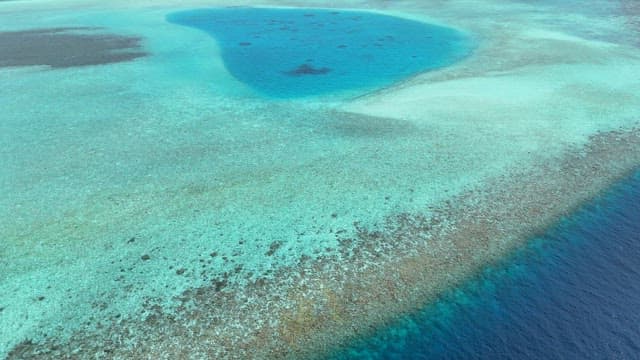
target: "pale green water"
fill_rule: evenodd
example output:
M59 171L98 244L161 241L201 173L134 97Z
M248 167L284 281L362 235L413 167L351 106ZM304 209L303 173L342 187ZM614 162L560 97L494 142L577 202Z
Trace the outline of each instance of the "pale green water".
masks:
M410 79L402 88L355 100L343 94L288 102L265 100L226 72L217 47L207 34L166 22L164 17L177 6L126 8L115 5L93 5L94 9L23 11L31 5L8 3L0 5L0 31L63 26L104 26L109 33L140 36L150 56L126 63L50 71L39 68L0 69L0 164L0 220L0 268L0 356L22 339L67 335L89 321L135 316L146 297L162 298L170 305L174 296L229 273L229 289L241 288L243 283L297 262L302 255L314 257L337 247L337 239L355 234L354 221L367 228L381 227L386 215L408 212L430 213L429 208L512 168L525 167L539 157L552 159L567 147L581 145L595 132L635 125L637 119L640 59L637 50L623 44L605 43L560 32L540 16L516 15L497 19L502 7L514 11L522 8L496 2L480 10L466 9L462 1L441 9L407 1L392 10L425 20L428 16L478 35L481 45L473 56L444 70ZM494 21L516 28L508 31L495 25ZM280 244L271 256L267 255L274 243ZM479 21L478 13L494 14ZM596 23L599 29L618 26ZM344 7L360 6L346 1ZM42 3L43 10L55 3Z

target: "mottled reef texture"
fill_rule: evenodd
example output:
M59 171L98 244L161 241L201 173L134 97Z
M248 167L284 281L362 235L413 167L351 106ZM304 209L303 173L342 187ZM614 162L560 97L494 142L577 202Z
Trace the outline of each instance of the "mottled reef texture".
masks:
M53 28L39 29L11 32L0 32L0 67L12 67L45 65L54 68L64 68L93 65L98 65L128 61L148 55L141 48L141 39L137 37L130 37L95 32L100 28L80 27L72 28Z
M185 291L179 299L180 307L170 312L159 306L154 299L147 299L145 320L115 319L95 330L78 332L68 342L50 339L42 343L22 342L10 352L8 359L134 358L161 359L204 358L315 358L323 356L354 336L363 335L403 312L411 311L477 272L480 268L506 255L533 235L543 230L618 179L626 175L640 163L640 129L595 134L584 147L568 150L561 158L541 160L535 168L513 169L510 175L493 179L477 189L432 209L435 216L428 218L420 214L398 214L387 218L383 229L374 231L355 225L358 236L342 239L340 248L317 260L301 258L297 266L281 270L273 280L259 279L247 287L240 289L228 286L224 278L215 280L208 286Z

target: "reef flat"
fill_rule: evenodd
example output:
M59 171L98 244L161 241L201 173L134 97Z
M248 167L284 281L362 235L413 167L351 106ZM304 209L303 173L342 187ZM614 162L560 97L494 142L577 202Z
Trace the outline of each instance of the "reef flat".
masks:
M0 3L1 33L58 28L100 27L105 33L137 38L145 56L114 64L65 68L1 67L0 188L12 190L0 199L0 267L0 356L11 358L63 358L101 356L111 358L173 358L177 357L252 358L320 357L343 343L421 305L512 250L640 164L638 124L640 51L637 47L636 6L629 2L598 2L571 12L552 3L532 5L515 1L470 2L374 1L334 2L338 8L374 8L385 13L455 27L474 35L479 45L472 55L457 64L419 75L373 93L278 102L265 100L225 71L219 50L206 34L164 21L167 13L199 6L203 3L110 3L36 1ZM320 2L278 1L279 6L321 6Z

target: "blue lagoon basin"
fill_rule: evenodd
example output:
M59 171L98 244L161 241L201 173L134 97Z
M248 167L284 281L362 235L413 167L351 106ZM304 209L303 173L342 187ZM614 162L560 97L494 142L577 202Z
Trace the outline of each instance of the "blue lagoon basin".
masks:
M236 78L267 97L286 98L311 96L352 89L370 90L377 87L387 86L411 75L451 64L466 56L471 48L469 39L462 33L454 29L371 12L325 10L321 9L239 8L213 8L176 12L168 15L167 20L173 23L192 27L205 31L217 40L226 69Z

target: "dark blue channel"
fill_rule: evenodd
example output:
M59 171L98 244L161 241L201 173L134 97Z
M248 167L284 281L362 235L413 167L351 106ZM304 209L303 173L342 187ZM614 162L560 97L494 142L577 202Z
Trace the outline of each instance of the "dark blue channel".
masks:
M324 94L342 90L361 89L365 90L387 85L417 73L445 66L455 62L467 55L471 49L469 39L457 30L402 18L369 12L343 11L316 9L295 9L239 7L188 10L169 14L167 20L173 23L193 27L206 32L217 40L225 66L233 76L264 95L279 98L291 98Z
M434 305L428 306L417 314L402 319L392 326L381 330L374 336L355 342L352 347L335 355L335 359L640 359L640 171L615 186L606 194L586 205L574 215L565 219L543 236L532 240L524 249L502 263L488 269L464 286L448 293Z

